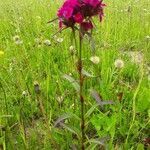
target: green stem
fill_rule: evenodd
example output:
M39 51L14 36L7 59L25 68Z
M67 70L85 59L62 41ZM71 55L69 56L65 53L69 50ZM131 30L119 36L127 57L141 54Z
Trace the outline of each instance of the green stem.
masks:
M75 30L76 29L72 28L73 36L75 46L75 50L76 50L78 46L77 43L76 37ZM74 98L74 113L76 109L76 100Z
M82 36L80 33L79 37L80 35L79 40L79 56L78 69L79 73L80 87L80 94L79 92L80 97L81 109L81 132L82 136L81 145L81 149L83 150L85 149L84 145L85 139L85 126L84 111L84 105L83 90L83 82L84 80L82 74Z

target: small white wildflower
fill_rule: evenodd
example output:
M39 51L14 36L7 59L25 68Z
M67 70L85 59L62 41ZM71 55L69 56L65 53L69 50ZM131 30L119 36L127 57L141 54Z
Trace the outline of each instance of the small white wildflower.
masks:
M114 64L116 68L120 69L124 67L124 63L123 60L119 59L116 59Z
M46 39L43 43L47 46L50 46L51 44L50 40Z
M60 43L64 42L63 41L63 38L57 38L57 42Z
M98 64L100 62L100 58L97 56L92 56L90 59L91 62L95 64Z

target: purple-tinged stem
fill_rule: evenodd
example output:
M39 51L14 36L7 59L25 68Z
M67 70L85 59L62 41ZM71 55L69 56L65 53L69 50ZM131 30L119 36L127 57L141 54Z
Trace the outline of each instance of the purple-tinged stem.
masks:
M85 143L85 126L84 111L84 105L83 90L83 81L84 81L82 73L82 37L83 39L82 33L78 33L80 34L79 37L79 55L78 66L79 76L80 86L80 90L79 94L80 96L81 110L81 132L82 136L81 143L81 149L84 150L85 150L84 141Z

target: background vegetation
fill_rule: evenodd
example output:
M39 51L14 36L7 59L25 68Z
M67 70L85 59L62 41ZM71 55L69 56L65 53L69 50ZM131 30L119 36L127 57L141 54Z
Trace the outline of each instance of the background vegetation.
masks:
M56 13L61 4L60 0L0 0L0 96L0 149L22 149L60 149L64 150L69 149L80 149L79 145L80 133L80 105L76 89L68 82L78 78L78 74L76 70L76 61L75 50L70 50L72 36L70 30L66 30L62 33L57 35L52 38L52 36L58 29L58 22L47 24L48 21L56 17ZM84 87L84 93L86 102L86 110L85 114L86 120L86 149L111 149L122 150L135 149L139 150L148 149L150 123L150 0L114 0L116 1L106 0L106 4L104 21L100 24L97 18L95 20L96 28L93 33L96 49L95 54L91 51L91 45L87 39L84 40L84 56L83 60L86 73L86 79ZM91 89L95 90L99 93L102 100L110 100L114 102L114 105L99 106L95 100L91 95ZM124 65L122 69L116 68L114 63L117 59L122 60ZM92 55L98 56L101 60L98 64L93 63L90 59ZM65 74L73 77L69 81L61 77ZM74 86L76 87L75 81Z

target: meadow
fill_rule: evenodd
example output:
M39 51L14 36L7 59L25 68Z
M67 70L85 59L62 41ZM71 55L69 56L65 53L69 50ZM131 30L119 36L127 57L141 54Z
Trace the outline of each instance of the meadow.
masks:
M80 115L80 103L78 91L79 81L77 67L76 69L78 49L75 48L72 39L72 34L70 28L53 36L59 30L58 21L46 23L56 17L57 11L63 1L55 0L0 0L0 150L22 150L26 149L41 150L76 150L80 149L81 142ZM85 150L145 150L150 149L150 0L105 0L106 6L104 10L105 14L103 21L100 23L96 17L94 18L95 26L92 43L86 36L83 42L83 56L84 82L83 89L85 104L85 110L84 114L85 120Z

